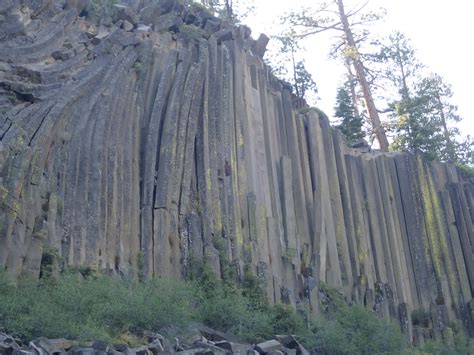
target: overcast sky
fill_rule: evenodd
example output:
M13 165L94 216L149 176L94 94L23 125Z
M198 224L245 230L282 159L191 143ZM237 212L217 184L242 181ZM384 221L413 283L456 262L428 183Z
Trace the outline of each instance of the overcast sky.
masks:
M474 71L472 41L470 37L472 33L471 2L466 0L435 1L425 0L370 0L369 4L371 8L385 8L388 13L384 20L372 27L373 31L380 33L388 33L396 29L402 31L412 40L412 44L417 50L419 59L428 66L431 71L438 73L453 87L454 95L453 102L458 105L459 113L464 120L459 126L465 134L474 135L474 100L472 87L474 83ZM307 54L304 59L318 85L320 101L316 104L332 117L336 91L343 72L338 63L328 58L329 46L329 41L327 37L318 35L306 43ZM257 37L260 32L270 35L278 34L278 18L286 12L300 9L304 6L309 7L318 2L317 0L254 0L256 7L252 14L244 21L253 29L253 36ZM352 0L345 0L348 9L354 2L361 5L362 1Z

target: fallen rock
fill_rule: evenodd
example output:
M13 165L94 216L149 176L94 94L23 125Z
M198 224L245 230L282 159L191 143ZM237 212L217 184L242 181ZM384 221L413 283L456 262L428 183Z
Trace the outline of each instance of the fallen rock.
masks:
M155 340L151 342L148 346L148 349L155 355L159 353L164 352L164 347L162 343L159 339L155 339Z
M252 346L248 344L242 344L226 341L220 341L215 343L215 347L216 346L225 350L233 354L246 354L250 351L253 351Z
M96 353L94 349L90 348L74 347L67 352L68 355L96 355Z
M107 352L109 350L109 346L108 346L107 342L101 340L97 340L93 343L92 347L94 350L99 351Z
M136 30L139 32L149 32L151 31L151 27L146 25L141 24L141 25L138 26Z
M16 342L12 337L6 334L2 333L0 333L0 354L10 354L14 352L12 351L18 350L20 349L19 345Z
M283 336L279 335L275 338L286 348L296 350L296 354L301 355L310 355L310 354L297 340L293 335L289 335Z
M133 31L134 26L133 24L126 20L124 20L121 26L125 31L130 32L132 29Z
M153 353L145 346L142 347L134 348L130 349L130 348L126 350L125 354L130 355L148 355Z
M61 353L73 347L74 346L74 342L70 340L64 339L48 339L44 337L40 337L31 341L29 344L30 347L41 353L41 350L43 350L45 354Z
M97 26L93 25L90 25L86 30L86 35L90 38L91 38L95 37L98 33L98 31Z
M256 350L261 354L266 354L275 351L281 351L283 347L281 343L274 339L273 340L269 340L258 344L253 348Z
M217 331L213 329L203 325L200 325L198 328L199 332L205 337L211 341L217 342L218 341L228 341L232 342L239 343L239 339L236 337L230 334L219 331Z
M128 22L132 24L132 26L137 24L139 21L139 17L131 7L121 4L115 4L114 7L116 10L116 12L113 18L114 22L120 20L122 20Z

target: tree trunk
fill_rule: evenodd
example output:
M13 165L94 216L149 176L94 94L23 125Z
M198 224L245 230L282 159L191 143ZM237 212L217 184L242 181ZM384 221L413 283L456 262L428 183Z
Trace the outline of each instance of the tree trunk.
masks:
M359 56L357 48L349 22L344 9L343 0L335 0L338 6L340 19L346 39L348 47L354 50L354 52L351 56L352 63L354 67L357 77L361 86L366 103L369 117L372 123L373 128L381 150L384 151L388 151L388 147L389 145L384 128L381 124L380 118L374 102L370 87L366 77L364 68Z
M451 139L447 125L446 118L443 107L444 106L440 96L439 92L436 92L435 95L437 102L438 109L443 128L443 131L446 143L447 153L449 158L452 162L456 162L457 159L454 145Z
M346 67L348 71L348 77L351 94L352 100L352 104L354 111L354 112L357 117L361 117L360 114L359 108L357 102L357 96L356 92L355 79L356 79L353 73L351 68L350 61L346 59Z

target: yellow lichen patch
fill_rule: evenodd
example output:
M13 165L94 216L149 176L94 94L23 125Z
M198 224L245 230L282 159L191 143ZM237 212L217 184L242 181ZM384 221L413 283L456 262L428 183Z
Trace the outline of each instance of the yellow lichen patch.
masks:
M241 131L240 130L239 135L238 146L241 147L245 146L244 145L244 137Z
M446 279L446 276L452 290L456 292L460 290L451 259L449 249L447 242L447 237L443 223L444 220L439 197L435 189L433 180L428 170L424 165L422 160L418 157L418 170L420 173L422 200L425 216L425 223L428 242L428 247L427 254L431 255L431 259L438 278Z
M417 158L417 162L420 179L422 203L424 209L426 234L429 243L425 247L426 259L427 261L431 260L438 276L442 271L442 265L440 247L438 243L435 212L431 199L429 184L429 179L423 165L421 158Z
M7 188L2 185L0 185L0 204L4 204L6 202L8 195L9 192Z
M438 233L439 240L438 241L442 259L441 261L444 265L445 271L447 275L450 285L452 291L457 293L461 291L456 273L450 255L450 251L448 245L448 238L444 224L444 218L438 194L435 189L435 187L431 176L428 174L429 184L429 190L432 202L433 214L435 218L436 226Z
M361 264L365 264L368 258L368 251L359 251L358 255L359 263Z

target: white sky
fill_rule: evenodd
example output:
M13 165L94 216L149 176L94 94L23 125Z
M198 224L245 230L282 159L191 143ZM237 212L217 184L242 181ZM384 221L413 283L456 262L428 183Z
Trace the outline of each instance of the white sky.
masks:
M464 0L437 1L431 0L370 0L369 7L376 9L382 7L386 9L388 13L385 19L373 26L372 30L381 33L388 33L396 29L406 34L412 41L413 47L417 49L418 58L432 71L441 75L447 83L451 84L454 92L453 103L458 105L458 112L463 119L459 126L464 134L474 136L474 98L471 94L474 83L473 43L471 37L474 32L472 28L472 1ZM329 40L327 35L316 35L305 43L306 51L305 62L318 85L320 101L316 105L332 117L336 91L344 72L338 63L328 57L329 49ZM278 18L286 12L299 9L317 4L319 0L254 0L255 10L244 22L252 28L254 38L262 32L271 36L279 33ZM345 0L346 8L351 8L351 3L361 4L362 0Z

